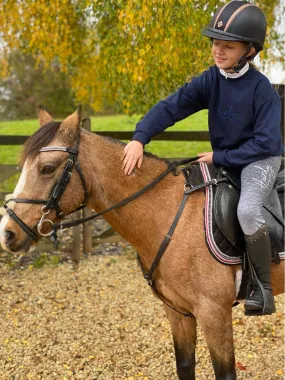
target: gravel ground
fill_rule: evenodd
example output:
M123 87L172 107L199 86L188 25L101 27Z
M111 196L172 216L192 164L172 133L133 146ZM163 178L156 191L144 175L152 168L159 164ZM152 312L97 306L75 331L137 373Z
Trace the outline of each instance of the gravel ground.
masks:
M11 270L10 266L2 264L0 270L0 380L28 379L59 380L70 379L99 380L176 380L175 361L170 329L160 302L153 297L136 264L133 249L121 243L118 250L120 254L114 254L114 249L108 245L100 248L102 253L109 248L108 255L96 255L82 261L78 269L74 271L69 263L65 261L58 265L45 265L37 270L30 264ZM238 306L234 311L235 339L238 379L252 379L271 380L284 378L284 321L283 317L284 299L280 295L277 299L277 313L267 317L245 318L242 306ZM206 380L214 378L204 338L199 330L197 354L197 380Z

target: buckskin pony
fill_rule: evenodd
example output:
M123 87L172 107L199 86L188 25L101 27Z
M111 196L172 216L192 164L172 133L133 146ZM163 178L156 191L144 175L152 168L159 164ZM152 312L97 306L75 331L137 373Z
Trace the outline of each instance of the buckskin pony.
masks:
M40 129L26 141L23 153L23 169L18 183L12 196L16 201L9 203L8 212L2 219L1 224L2 237L1 242L3 248L9 252L27 251L36 244L41 235L50 233L52 223L59 223L62 217L69 214L82 205L87 199L86 194L89 193L87 205L99 213L136 193L154 180L169 167L168 161L146 154L141 170L137 170L130 176L125 176L122 170L123 143L88 132L80 128L80 112L76 111L61 123L55 122L45 110L40 109ZM227 266L220 263L210 254L205 241L203 220L204 194L202 189L191 193L169 243L154 273L156 293L171 306L163 305L171 326L175 350L178 378L182 380L194 380L195 376L196 321L199 321L208 345L216 379L231 380L236 379L232 321L232 305L236 298L235 283L237 272L241 269L240 265ZM167 234L184 196L184 178L182 174L171 172L134 200L120 207L107 212L104 217L109 224L137 250L144 270L148 271L154 261L161 244ZM283 293L284 260L279 266L272 262L272 287L275 295ZM50 195L56 191L60 197L60 202L52 200ZM73 165L72 174L65 168L69 165ZM65 186L56 187L58 181ZM66 151L62 147L70 147Z

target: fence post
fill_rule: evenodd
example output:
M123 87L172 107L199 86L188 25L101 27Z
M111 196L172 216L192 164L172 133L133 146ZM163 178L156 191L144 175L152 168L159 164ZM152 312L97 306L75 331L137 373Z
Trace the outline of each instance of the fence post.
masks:
M284 145L285 143L285 138L284 134L285 124L285 85L283 84L276 84L274 85L273 85L278 94L280 98L282 107L281 114L281 130L283 142Z
M73 228L73 238L72 247L71 258L73 262L75 265L79 263L80 259L81 245L81 225L78 226L74 227ZM82 214L80 210L73 214L75 219L80 219Z
M92 221L88 221L88 222L83 223L83 251L84 255L88 255L91 254L92 250ZM82 122L82 127L88 131L91 131L91 121L89 118L85 118ZM85 218L91 216L92 212L93 211L89 208L87 207L83 209L83 217Z

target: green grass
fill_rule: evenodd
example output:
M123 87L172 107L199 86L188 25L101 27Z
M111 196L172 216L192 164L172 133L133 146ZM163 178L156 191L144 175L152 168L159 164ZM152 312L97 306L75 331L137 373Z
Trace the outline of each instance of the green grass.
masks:
M210 148L210 144L207 142L182 142L154 141L147 145L146 150L162 157L185 157L195 155L197 152L206 150ZM118 115L116 116L94 117L91 120L92 131L134 131L136 124L140 118L139 116L132 116ZM36 131L38 127L38 120L24 120L22 121L14 121L0 122L0 135L30 135ZM185 119L179 122L168 130L171 131L196 131L207 130L207 111L202 111ZM21 150L21 146L1 146L0 157L0 164L16 164Z
M91 119L92 131L133 131L137 122L139 121L140 117L138 116L114 115L116 116L106 116L92 117ZM38 127L38 120L22 120L20 121L8 121L0 122L0 135L29 135L36 131ZM207 130L207 111L201 111L177 123L169 129L172 131L203 130Z
M197 153L211 150L210 142L191 142L153 141L146 146L146 150L160 157L178 158L195 156ZM91 118L91 123L92 131L134 131L136 124L141 117L135 116L116 115L114 116L103 116ZM38 129L38 120L23 120L21 121L10 121L0 122L0 135L31 135ZM167 131L199 131L208 129L207 111L201 111L177 123L172 127ZM1 146L1 139L0 142L0 164L16 164L21 151L22 146ZM12 191L17 181L18 175L16 175L11 178L0 185L0 191Z

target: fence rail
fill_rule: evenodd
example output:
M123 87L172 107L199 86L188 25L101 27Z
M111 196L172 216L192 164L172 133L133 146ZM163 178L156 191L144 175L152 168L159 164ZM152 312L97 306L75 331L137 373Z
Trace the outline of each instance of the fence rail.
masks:
M192 131L186 132L180 131L182 132L176 131L178 132L164 132L158 135L153 137L152 140L169 141L209 141L209 132L205 131ZM14 136L16 135L0 135L0 145L21 145L25 143L25 141L31 136L20 135ZM108 132L96 132L96 134L103 136L108 136L120 140L129 140L133 137L133 132L112 131Z

